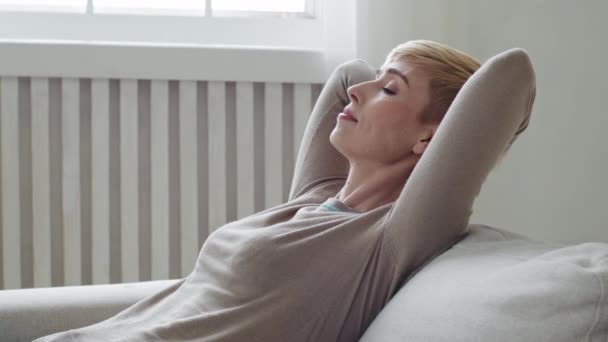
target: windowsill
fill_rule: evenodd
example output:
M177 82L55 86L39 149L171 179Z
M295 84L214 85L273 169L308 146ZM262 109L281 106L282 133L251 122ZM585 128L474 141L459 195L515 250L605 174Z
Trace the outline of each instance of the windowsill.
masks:
M328 77L325 52L319 49L312 49L280 47L221 45L142 43L132 42L24 40L0 39L0 55L2 59L0 66L0 76L63 77L88 78L124 78L147 79L193 80L324 83Z

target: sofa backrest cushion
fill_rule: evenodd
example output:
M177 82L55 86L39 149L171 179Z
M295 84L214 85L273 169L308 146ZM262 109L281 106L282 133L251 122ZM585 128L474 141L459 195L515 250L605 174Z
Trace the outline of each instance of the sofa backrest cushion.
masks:
M472 224L467 236L448 250L421 267L405 283L375 319L360 340L364 342L421 341L429 342L450 341L533 341L537 342L608 341L608 243L585 243L569 246L540 242L506 230L489 226Z

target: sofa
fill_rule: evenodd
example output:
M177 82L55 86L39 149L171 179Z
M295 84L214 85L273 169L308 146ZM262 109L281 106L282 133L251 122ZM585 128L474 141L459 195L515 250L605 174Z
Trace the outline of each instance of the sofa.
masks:
M608 342L608 244L593 242L570 245L563 245L537 241L501 228L478 224L470 224L468 234L452 247L423 265L409 277L367 329L361 338L362 342L435 341L499 341L570 342L575 341ZM0 291L0 341L31 341L37 337L90 325L110 317L140 300L176 283L178 279L119 284L74 286L10 290Z

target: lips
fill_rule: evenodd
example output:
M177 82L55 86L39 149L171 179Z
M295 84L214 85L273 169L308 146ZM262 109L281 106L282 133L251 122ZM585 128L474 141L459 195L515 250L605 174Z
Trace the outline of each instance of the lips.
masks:
M357 119L350 110L346 107L345 107L343 111L343 113L348 115L350 117L355 121L357 122L358 121Z

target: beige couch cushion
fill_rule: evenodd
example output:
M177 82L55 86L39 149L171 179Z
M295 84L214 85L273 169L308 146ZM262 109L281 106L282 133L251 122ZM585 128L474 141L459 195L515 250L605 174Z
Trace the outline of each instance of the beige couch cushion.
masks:
M532 341L537 342L608 341L608 243L586 243L570 246L542 243L505 230L481 225L471 225L470 235L424 266L401 288L369 327L360 341L364 342L421 341L428 342L451 341Z
M182 279L160 280L131 283L40 288L8 290L0 290L0 341L29 342L38 337L61 331L65 331L93 324L106 319L114 315L139 301L181 281Z

